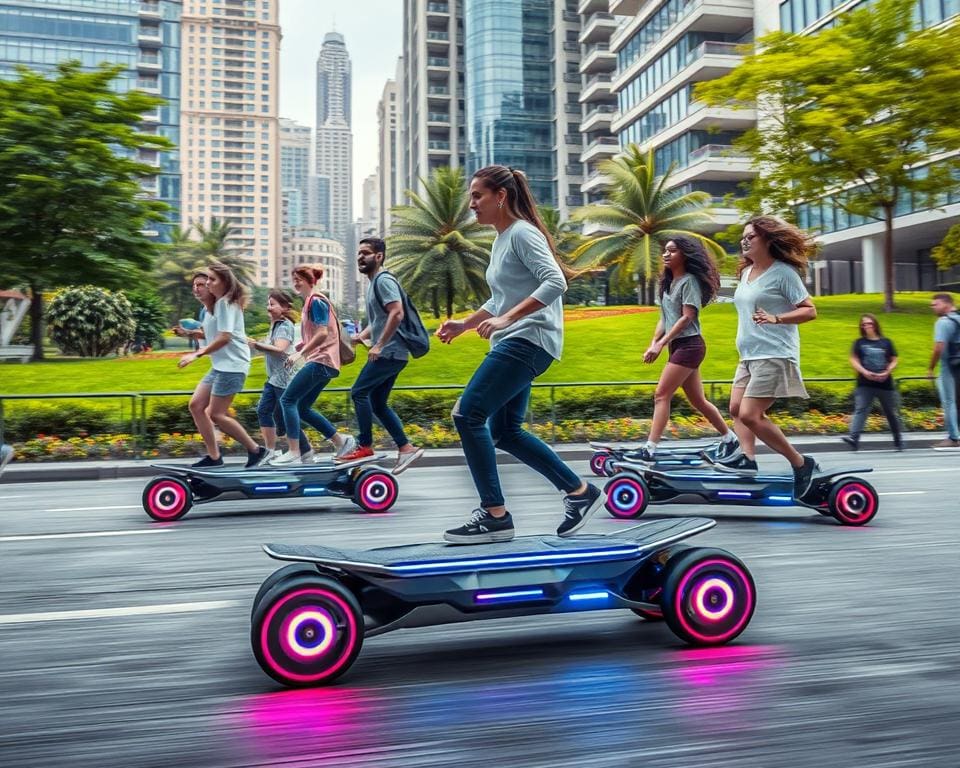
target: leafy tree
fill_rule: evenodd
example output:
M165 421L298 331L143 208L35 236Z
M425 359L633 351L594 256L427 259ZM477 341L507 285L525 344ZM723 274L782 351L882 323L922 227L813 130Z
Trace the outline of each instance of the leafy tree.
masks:
M942 242L931 250L931 256L934 261L940 270L945 271L955 266L960 265L960 224L955 224L948 231Z
M124 67L105 65L94 71L82 71L79 62L61 63L52 77L20 67L16 79L0 80L0 276L9 285L28 285L32 293L31 326L35 359L42 359L43 289L83 282L109 286L133 283L138 273L149 268L156 247L143 232L151 222L162 221L168 205L144 197L139 180L156 173L154 168L135 159L139 149L158 150L172 146L166 138L137 132L143 113L161 104L163 100L138 91L117 94L110 85Z
M549 205L542 205L537 207L541 219L554 241L557 253L560 259L569 262L570 256L583 241L583 236L571 222L561 222L559 210ZM598 270L579 273L568 279L568 288L563 297L564 304L582 305L594 302L597 297L598 288L595 283Z
M154 290L141 288L136 290L127 290L123 291L132 308L132 315L135 325L132 342L140 347L153 347L162 346L163 334L168 326L169 309L163 300Z
M452 315L456 304L470 301L483 302L489 297L489 290L485 277L493 237L488 228L477 224L470 209L463 169L442 167L435 170L429 180L421 180L425 188L423 197L407 189L406 194L412 204L392 207L392 234L387 239L390 269L416 300L430 306L435 317L440 317L441 306L445 309L447 318Z
M238 230L231 221L212 217L208 225L198 222L192 228L199 238L194 250L203 265L217 260L229 267L240 282L248 286L253 285L254 263L246 254L246 249L235 244L240 236Z
M749 131L738 144L753 156L762 170L742 204L743 210L789 214L797 201L820 199L828 195L847 213L882 220L885 224L884 249L885 310L894 308L893 219L899 205L916 196L935 206L939 196L960 183L955 172L960 166L956 156L930 164L930 156L960 150L960 133L955 116L960 112L960 71L955 53L960 49L960 23L922 30L914 28L913 15L917 0L884 0L840 16L836 25L809 36L779 32L758 39L756 52L725 77L698 85L695 98L708 104L758 109L758 129Z
M628 144L624 155L601 163L599 170L610 178L606 202L577 208L571 215L572 221L597 224L605 230L595 235L585 236L582 243L571 252L569 258L574 267L603 267L609 270L610 278L621 293L631 288L634 274L643 283L650 281L658 274L655 264L661 241L675 235L681 235L699 240L713 257L719 260L725 255L722 246L701 232L713 224L710 196L704 191L684 192L668 188L673 164L660 176L655 164L653 148L643 153L636 144Z
M55 295L47 311L47 320L50 337L64 354L85 357L102 357L113 352L133 340L136 327L131 304L123 293L87 285L63 289Z
M170 235L170 242L162 245L161 252L154 270L154 279L157 285L157 290L171 309L169 319L172 324L184 316L184 309L192 307L195 300L192 294L191 277L202 265L193 249L195 244L190 238L190 230L173 229Z

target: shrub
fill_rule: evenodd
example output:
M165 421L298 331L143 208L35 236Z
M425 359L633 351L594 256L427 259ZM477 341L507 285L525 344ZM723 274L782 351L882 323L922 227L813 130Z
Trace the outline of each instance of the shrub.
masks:
M115 351L133 339L135 325L131 304L123 294L92 286L81 286L63 289L56 294L50 304L47 313L48 332L51 339L64 354L85 357L102 357Z
M106 405L99 406L78 402L61 400L38 403L18 402L5 404L4 421L4 437L8 442L29 440L41 435L56 436L60 438L82 437L128 430L130 426L129 406L124 405L114 409Z
M141 350L145 347L155 348L163 346L163 335L167 328L167 317L169 309L161 297L152 291L144 289L133 291L123 291L131 305L135 327L132 339L133 344Z

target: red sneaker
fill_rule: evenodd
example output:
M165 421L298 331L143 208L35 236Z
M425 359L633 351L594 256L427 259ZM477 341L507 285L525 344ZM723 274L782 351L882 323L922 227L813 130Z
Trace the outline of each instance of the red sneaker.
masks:
M366 446L359 446L352 451L335 459L339 463L346 463L373 456L374 454L372 447Z

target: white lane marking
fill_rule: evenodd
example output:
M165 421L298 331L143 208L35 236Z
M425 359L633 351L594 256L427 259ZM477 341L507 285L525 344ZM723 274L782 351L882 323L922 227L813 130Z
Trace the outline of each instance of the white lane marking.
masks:
M185 613L231 608L240 605L240 601L232 600L119 607L98 609L0 615L0 624L17 624L54 621L109 618Z
M892 496L915 495L921 495L926 493L926 491L909 491L887 492L881 492L877 494L880 496Z
M157 528L142 530L64 533L42 534L28 534L22 535L0 536L0 542L9 542L54 539L87 538L94 537L124 536L145 535L163 533L169 533L172 529L166 528Z
M944 472L957 472L957 467L945 467L943 468L904 469L892 470L875 470L872 474L876 475L887 474L912 474L921 473Z
M92 507L70 508L52 508L41 510L44 512L63 512L86 511L96 511L116 509L141 509L142 505L118 505L116 506L100 506Z
M24 498L31 498L31 495L27 494L19 495L8 495L0 493L0 499L4 500Z

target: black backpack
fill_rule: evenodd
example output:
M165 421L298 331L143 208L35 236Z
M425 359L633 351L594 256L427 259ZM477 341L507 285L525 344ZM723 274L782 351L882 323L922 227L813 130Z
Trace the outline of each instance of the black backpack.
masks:
M955 373L960 371L960 320L956 314L950 314L945 316L953 322L955 327L951 336L947 342L944 356L950 367Z
M424 326L417 310L401 285L400 290L404 316L395 333L400 336L414 358L420 358L429 352L430 346L430 337ZM396 279L392 274L384 270L374 278L372 286L376 298L381 307L386 311L385 305L380 296L377 285L381 275L387 274Z

